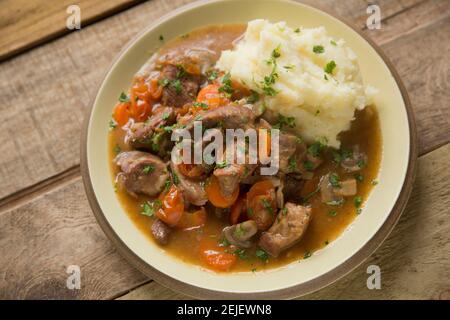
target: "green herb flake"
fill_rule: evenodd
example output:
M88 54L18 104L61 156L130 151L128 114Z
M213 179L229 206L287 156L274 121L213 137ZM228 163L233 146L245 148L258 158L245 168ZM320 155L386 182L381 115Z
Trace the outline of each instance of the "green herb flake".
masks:
M296 33L300 33L301 29L300 31L300 28L297 28L293 31Z
M361 206L361 205L363 201L361 196L356 196L354 199L354 204L356 208L362 207Z
M364 168L366 166L366 162L362 159L360 159L357 163L358 167L360 168Z
M209 108L207 104L202 102L195 102L194 101L193 106L202 108L204 110L208 110L208 108Z
M376 186L379 182L376 180L372 180L371 184L374 186Z
M225 94L231 95L233 92L231 77L231 75L230 73L226 73L222 78L221 83L222 81L222 86L217 90L220 92L227 93Z
M321 45L317 45L313 46L313 52L317 54L325 53L324 52L324 47Z
M171 81L171 85L175 90L177 94L181 94L183 88L182 87L181 81L178 79Z
M122 92L121 93L119 97L119 101L122 102L129 102L130 100L130 99L126 93Z
M333 173L329 175L329 181L331 185L335 188L341 188L340 180L339 176L335 173Z
M330 210L328 213L329 216L334 217L337 215L337 211L335 210Z
M333 60L329 62L328 62L324 69L325 72L329 74L332 74L337 65L336 64L334 60Z
M319 156L322 151L326 148L328 142L326 138L324 137L319 139L308 147L308 153L315 157Z
M327 240L323 243L327 246L329 244L329 240Z
M167 120L170 116L170 114L168 113L163 113L162 118L162 120Z
M297 170L297 163L295 158L291 157L288 162L288 168L289 172L293 172Z
M337 46L337 44L334 40L330 40L330 44L336 46Z
M284 216L286 216L288 212L288 210L285 206L281 211L281 214Z
M219 245L219 246L224 247L228 247L230 244L230 242L224 237L220 240Z
M354 175L355 178L357 182L363 182L364 180L364 176L358 173Z
M324 74L324 79L328 81L328 78L326 74Z
M254 213L252 208L249 208L248 207L247 212L248 217L252 217Z
M155 168L153 165L147 165L143 168L142 172L145 174L148 174L154 172Z
M306 259L310 258L312 255L313 254L309 251L305 252L305 253L303 258Z
M252 268L251 271L253 273L257 272L257 269L256 268Z
M158 80L158 84L162 86L162 87L166 87L170 84L170 80L166 78Z
M272 216L274 213L273 208L270 202L267 198L263 198L262 200L261 198L261 202L266 211L270 213Z
M306 159L303 163L303 165L304 169L308 171L312 171L314 169L314 165L311 161L307 160Z
M164 184L164 190L167 191L169 190L172 184L171 180L169 178L167 179L166 180Z
M121 149L119 145L117 144L116 144L113 149L113 151L115 154L119 154L121 151Z
M163 35L159 35L159 39L160 41L164 41L164 36Z
M150 201L145 202L141 207L142 208L141 213L142 214L151 217L153 217L155 213L158 209L162 207L162 203L161 200L157 199L156 200Z
M209 81L213 81L217 79L218 77L218 72L214 70L212 70L208 75L208 79Z
M257 249L255 253L256 257L257 257L261 260L265 262L267 262L269 258L269 256L265 251L261 249Z
M112 119L109 121L109 129L112 130L113 130L117 127L117 123Z
M260 98L258 92L252 90L251 93L251 94L247 99L247 103L248 103L252 104L258 102Z
M172 176L173 182L175 185L178 185L180 181L178 175L174 172L172 172Z
M247 254L245 250L246 249L238 249L233 252L234 255L238 256L239 259L243 260L247 259Z

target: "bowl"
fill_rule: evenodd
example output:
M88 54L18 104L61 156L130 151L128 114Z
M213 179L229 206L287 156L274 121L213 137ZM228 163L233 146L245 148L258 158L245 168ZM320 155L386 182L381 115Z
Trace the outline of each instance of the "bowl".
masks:
M388 235L398 220L409 196L412 186L417 155L416 130L409 100L405 89L392 65L378 47L364 35L340 19L318 9L295 2L274 0L259 0L257 6L253 0L216 0L196 2L178 9L152 23L122 50L109 69L99 88L86 120L81 145L81 159L83 179L88 199L98 223L122 255L134 266L146 275L167 287L197 298L226 299L293 298L325 287L348 273L369 257ZM365 83L380 89L375 101L379 113L383 144L383 154L380 166L379 183L372 191L365 205L364 210L344 232L328 246L301 263L295 262L282 267L260 272L216 273L182 261L166 253L139 231L122 208L114 192L108 162L107 140L109 119L118 94L128 88L134 74L149 58L149 50L153 50L160 45L159 34L170 39L200 27L212 24L244 23L257 18L264 18L273 21L285 21L292 27L302 26L309 27L324 26L332 36L344 39L357 55Z

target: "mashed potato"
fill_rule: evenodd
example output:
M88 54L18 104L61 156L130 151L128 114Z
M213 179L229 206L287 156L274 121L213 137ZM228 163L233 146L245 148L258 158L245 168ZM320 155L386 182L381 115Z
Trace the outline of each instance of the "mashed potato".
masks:
M328 140L328 146L339 148L338 133L349 129L354 116L355 109L361 109L371 103L370 95L374 92L374 88L367 88L363 85L356 56L350 48L346 47L343 40L338 41L331 38L323 27L308 29L293 29L288 27L285 22L271 23L266 20L254 20L249 22L244 37L233 50L223 51L216 67L230 74L232 79L261 94L262 100L268 108L288 117L294 117L299 134L308 142L324 137Z

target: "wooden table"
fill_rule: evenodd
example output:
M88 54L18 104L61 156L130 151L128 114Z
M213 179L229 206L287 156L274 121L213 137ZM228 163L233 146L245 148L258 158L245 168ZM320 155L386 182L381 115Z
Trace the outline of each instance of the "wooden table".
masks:
M122 46L140 30L156 18L190 1L186 0L153 0L145 2L128 0L100 1L78 0L82 14L82 29L71 33L65 26L66 7L74 1L4 0L0 2L0 107L2 118L0 129L0 299L58 298L67 299L178 299L188 298L163 287L133 268L117 253L96 223L87 201L80 176L79 157L80 132L84 113L105 71ZM336 283L304 298L311 299L339 298L344 299L450 299L450 58L450 0L377 0L382 12L382 30L366 30L368 0L307 0L306 3L318 3L351 21L383 48L399 72L409 93L417 122L420 148L419 168L413 194L400 221L388 239L367 262ZM382 290L368 290L366 286L366 267L372 264L380 265L382 273ZM81 290L68 290L66 267L77 264L81 269Z

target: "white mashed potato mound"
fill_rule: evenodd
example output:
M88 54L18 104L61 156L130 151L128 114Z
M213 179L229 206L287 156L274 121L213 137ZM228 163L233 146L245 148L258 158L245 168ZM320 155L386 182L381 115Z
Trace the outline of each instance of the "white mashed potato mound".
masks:
M361 109L372 103L372 95L377 91L372 88L364 86L361 77L356 55L342 40L335 40L328 35L324 27L292 29L284 22L272 23L266 20L254 20L249 23L243 38L233 50L223 51L216 65L219 69L230 73L232 79L240 82L245 86L261 94L266 107L281 114L286 117L295 117L297 131L308 143L326 137L329 146L339 148L338 133L349 129L356 109ZM278 76L271 86L277 93L272 96L265 94L263 82L265 76L270 75L273 70L273 64L267 63L276 47L280 55L275 59L276 65L275 71ZM331 74L325 72L325 68L333 60L336 66Z

